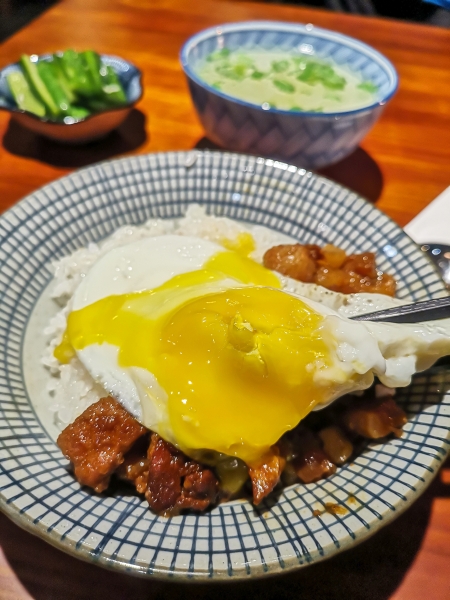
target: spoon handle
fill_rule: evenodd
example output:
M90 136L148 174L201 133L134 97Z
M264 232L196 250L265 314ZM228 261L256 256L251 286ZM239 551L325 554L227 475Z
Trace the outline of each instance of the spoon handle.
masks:
M352 317L352 320L381 322L404 323L414 323L437 320L439 319L450 318L450 296L442 298L434 299L396 307L384 310Z

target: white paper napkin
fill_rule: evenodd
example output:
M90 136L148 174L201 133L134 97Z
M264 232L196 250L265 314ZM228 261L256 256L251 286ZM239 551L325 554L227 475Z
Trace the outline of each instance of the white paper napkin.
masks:
M407 234L418 244L430 243L450 245L450 187L448 187L420 213L403 228Z

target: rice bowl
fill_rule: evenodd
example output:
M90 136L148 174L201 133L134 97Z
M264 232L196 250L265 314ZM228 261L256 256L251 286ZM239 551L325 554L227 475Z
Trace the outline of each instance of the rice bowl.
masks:
M191 153L172 153L119 160L85 169L48 186L2 217L2 228L16 240L14 248L2 246L10 260L24 265L9 286L9 270L2 273L12 303L2 304L3 323L12 323L4 329L6 363L0 370L1 381L15 402L0 406L10 425L6 440L0 431L5 484L0 495L2 510L24 527L72 555L110 568L147 576L224 580L263 576L320 561L368 537L408 507L426 487L445 454L448 422L445 367L434 367L430 372L416 377L412 385L397 395L409 418L402 439L369 446L350 464L344 465L335 476L306 486L292 485L283 490L276 505L264 504L262 511L253 511L247 502L235 501L217 506L210 514L174 516L170 521L152 515L138 496L110 494L96 496L82 489L67 470L67 463L54 443L58 433L44 407L43 396L50 372L39 368L35 357L43 355L45 342L41 333L56 311L48 283L52 273L46 268L49 262L110 235L119 227L153 218L179 219L194 199L206 207L209 213L264 226L302 241L334 244L355 251L376 250L382 268L397 275L400 299L407 301L438 297L446 292L428 261L392 221L348 190L304 171L264 160L226 154L196 152L194 166ZM28 431L29 444L12 444L11 435L21 435ZM340 505L346 514L332 514L325 511L327 502ZM23 355L14 332L19 330L23 336ZM184 544L174 549L173 540L182 539ZM24 370L22 384L15 374ZM389 244L389 255L383 253L385 244ZM253 561L246 564L243 553ZM237 535L232 524L239 523Z

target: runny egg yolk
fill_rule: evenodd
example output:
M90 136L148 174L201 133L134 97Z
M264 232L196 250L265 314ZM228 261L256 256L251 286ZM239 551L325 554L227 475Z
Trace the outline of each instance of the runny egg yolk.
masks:
M324 390L314 383L314 364L328 364L330 351L321 334L322 317L300 300L275 288L280 286L277 276L256 263L233 252L222 252L209 259L202 270L176 276L158 288L138 293L109 296L70 314L64 340L55 351L55 357L66 363L74 353L92 344L107 343L119 347L118 360L121 368L139 367L152 373L167 396L167 423L178 446L187 454L206 449L237 457L250 465L256 463L285 432L293 428L318 403L324 400ZM226 275L245 285L240 287L220 286Z

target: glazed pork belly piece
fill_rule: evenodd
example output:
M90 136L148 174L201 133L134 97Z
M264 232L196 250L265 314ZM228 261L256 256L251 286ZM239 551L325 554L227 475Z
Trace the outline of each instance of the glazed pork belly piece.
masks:
M249 475L251 480L252 486L253 503L257 505L273 490L278 483L286 463L285 457L281 456L278 446L272 446L270 455L258 465L249 467Z
M330 244L321 248L316 245L284 244L273 247L266 251L263 261L265 267L302 282L317 284L334 291L346 294L362 292L377 293L394 296L396 288L396 283L393 277L377 270L374 253L369 252L358 254L347 255L344 250Z
M157 434L144 428L113 397L106 397L92 405L59 435L57 442L63 453L72 463L77 481L100 492L107 488L112 474L133 484L138 492L144 495L151 509L158 514L171 517L185 510L203 511L228 497L226 490L221 490L219 480L212 469L190 458ZM392 434L399 436L406 421L406 415L391 396L378 398L374 397L353 402L332 415L332 423L324 427L321 419L319 429L315 431L302 423L283 437L258 464L248 468L252 489L253 502L256 506L276 487L282 476L284 484L297 482L310 483L335 473L336 467L348 461L353 453L354 447L348 436L376 439Z
M137 441L124 457L124 461L116 470L115 475L121 480L130 482L140 494L145 494L148 483L149 461L147 457L151 433L147 432L148 433L137 440Z
M107 488L112 474L124 460L124 455L147 430L142 426L112 397L106 397L87 408L75 421L64 429L57 439L57 443L66 458L72 463L77 480L83 485L91 487L97 492L101 492Z
M402 436L402 428L406 424L407 420L406 414L397 404L392 397L387 397L370 399L347 409L342 418L342 423L348 430L365 438L374 439L378 439L393 433L397 437Z
M320 438L314 433L301 425L299 427L285 435L281 442L281 450L287 461L287 470L286 477L294 481L298 479L304 483L310 483L333 474L336 470L336 466L324 450Z
M151 433L127 412L115 399L108 397L100 400L91 406L59 435L57 442L64 455L73 465L75 476L80 483L100 492L107 488L112 474L116 472L120 478L131 481L139 492L144 494L152 510L160 514L175 514L184 509L201 511L217 501L219 489L219 482L212 470L187 457L170 443L166 442L155 433Z
M149 465L148 478L148 484L145 496L152 510L160 514L175 514L184 509L203 511L211 504L217 503L219 489L219 482L212 470L189 458L155 433L153 433L147 457Z

